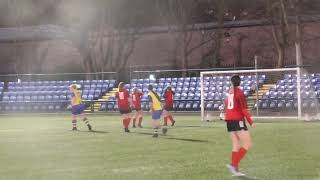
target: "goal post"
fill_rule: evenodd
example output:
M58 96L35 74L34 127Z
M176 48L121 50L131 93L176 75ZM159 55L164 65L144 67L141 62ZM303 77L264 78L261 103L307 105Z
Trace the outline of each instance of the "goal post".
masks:
M303 86L313 87L313 77L316 74L309 74L299 67L295 68L265 69L242 70L220 71L205 71L200 73L201 113L201 120L203 121L218 118L223 110L226 95L231 85L230 78L237 73L242 79L240 88L243 90L248 102L248 108L252 115L256 117L279 118L285 118L283 117L302 119L303 115L310 112L311 105L308 104L317 93L314 89L309 89ZM311 106L318 108L318 100ZM302 97L305 92L309 96ZM313 115L317 111L314 107Z

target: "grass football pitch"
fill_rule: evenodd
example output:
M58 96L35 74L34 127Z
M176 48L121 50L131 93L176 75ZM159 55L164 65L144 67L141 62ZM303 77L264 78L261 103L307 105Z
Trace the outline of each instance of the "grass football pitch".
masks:
M144 117L144 129L131 129L131 133L125 134L122 129L120 116L110 115L101 115L89 116L95 132L88 132L82 121L78 125L80 130L76 132L71 131L71 124L69 115L57 115L43 116L30 115L26 116L0 116L0 180L211 180L240 179L231 177L225 165L230 162L231 144L224 122L218 121L211 123L201 123L198 116L176 116L177 123L175 127L169 129L168 135L157 138L152 138L152 130L150 126L151 121L149 116ZM254 145L252 149L241 163L240 170L248 176L242 179L291 180L299 180L303 179L310 180L320 179L320 123L306 123L293 120L274 122L256 122L256 128L251 130Z

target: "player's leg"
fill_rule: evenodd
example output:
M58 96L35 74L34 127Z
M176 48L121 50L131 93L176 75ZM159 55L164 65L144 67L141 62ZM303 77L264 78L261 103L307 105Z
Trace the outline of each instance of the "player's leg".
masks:
M78 106L73 106L71 110L72 116L72 126L73 126L72 130L75 131L77 130L77 115L79 115L80 114Z
M153 138L154 137L158 137L158 131L160 128L160 120L162 112L163 111L153 111L152 114L152 126L154 130Z
M164 121L163 126L167 126L168 120L168 111L165 110L163 113L164 113Z
M85 123L87 126L90 132L92 130L92 126L91 126L87 117L85 113L84 114L85 106L84 104L80 104L82 105L78 105L77 114L79 114L79 115L83 122L85 122Z
M239 155L241 147L241 143L236 131L232 132L230 132L230 136L232 141L233 146L232 151L232 164L228 164L227 166L232 174L232 176L244 176L246 175L238 171L239 159Z
M159 121L160 123L159 119L152 119L152 126L154 130L153 137L158 137L158 131L160 127L160 125Z
M136 111L132 117L133 122L133 126L131 127L135 128L136 126L136 120L138 116L138 111Z
M241 148L239 149L238 158L238 164L239 164L241 160L242 160L247 153L250 148L251 148L253 143L252 142L252 141L249 131L245 130L240 130L242 131L237 131L237 136L238 136L241 143Z
M168 118L171 122L171 126L174 126L176 121L174 120L172 115L169 111L168 114L167 118L168 116Z
M128 128L129 127L131 120L131 116L132 116L131 114L131 110L128 111L126 122Z
M240 139L237 134L237 131L239 131L239 122L237 121L226 121L227 129L229 133L230 138L232 142L232 150L231 159L232 163L227 165L227 166L229 170L232 174L232 176L242 176L245 175L239 172L238 173L238 168L239 160L238 162L239 156L239 151L241 147L241 143Z
M240 141L238 136L237 135L235 131L233 132L228 133L230 134L230 138L232 142L232 151L231 158L232 162L231 165L236 169L234 170L238 171L238 156L239 150L241 147Z
M73 114L72 115L72 127L73 125L72 130L75 131L77 130L77 115Z
M140 110L138 112L139 123L138 121L138 127L143 128L142 125L143 116L143 112L144 111Z
M125 132L130 132L129 129L129 125L128 121L129 117L128 119L129 115L130 117L129 113L123 113L122 117L123 121L123 127Z
M88 119L85 113L83 111L80 115L80 116L83 121L87 126L89 131L93 130L92 129L92 128L91 124L90 124Z

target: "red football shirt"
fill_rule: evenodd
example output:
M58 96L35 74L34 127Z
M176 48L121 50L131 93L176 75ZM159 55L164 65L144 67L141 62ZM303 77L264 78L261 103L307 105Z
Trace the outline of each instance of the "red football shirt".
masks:
M136 92L132 93L132 107L137 109L141 109L141 97L144 95L140 92Z
M237 88L232 88L230 89L226 99L226 103L225 105L226 109L225 118L226 121L230 120L243 121L245 117L246 119L251 126L253 123L251 116L247 110L247 105L244 93L240 89L236 87Z
M165 106L168 108L173 108L174 100L174 94L176 94L172 91L169 90L165 91L163 98L164 97L165 99Z
M129 99L129 94L127 90L126 89L122 89L124 90L121 90L116 93L116 97L118 104L119 109L124 110L126 110L130 108Z

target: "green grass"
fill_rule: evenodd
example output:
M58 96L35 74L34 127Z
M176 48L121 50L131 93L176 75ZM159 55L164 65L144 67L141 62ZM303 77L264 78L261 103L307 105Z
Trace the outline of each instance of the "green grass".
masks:
M0 116L0 180L123 180L212 180L235 179L231 177L225 166L229 162L230 156L231 144L223 122L217 122L209 124L201 124L198 116L177 116L177 127L170 129L167 136L161 136L157 139L152 138L149 117L144 120L145 129L132 129L132 133L128 134L123 133L119 116L89 116L97 132L88 132L81 121L79 125L80 131L72 133L69 117L53 115L48 117L44 116L12 117ZM251 130L254 142L254 146L242 162L240 169L252 179L283 180L320 179L320 123L287 122L257 123L255 129Z

